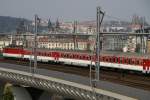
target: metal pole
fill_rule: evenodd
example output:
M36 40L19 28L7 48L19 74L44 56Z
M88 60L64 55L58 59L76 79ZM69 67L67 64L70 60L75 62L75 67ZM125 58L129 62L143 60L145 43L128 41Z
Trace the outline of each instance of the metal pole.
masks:
M100 50L100 34L99 36L100 32L100 7L97 7L97 31L96 44L96 60L95 65L96 63L95 68L95 73L96 71L95 75L96 73L95 78L97 82L99 79L99 72L100 64L99 60Z
M73 27L74 27L73 31L74 35L74 50L77 50L78 48L77 35L76 36L77 32L77 21L74 21Z
M96 44L96 56L95 69L95 73L96 71L95 75L96 73L95 78L98 82L99 81L99 77L100 63L100 47L102 44L100 46L100 29L104 16L104 12L102 12L100 7L97 7L97 31Z
M146 37L146 52L144 53L148 53L148 34Z
M37 20L38 16L36 14L35 16L35 28L34 41L34 71L37 67Z

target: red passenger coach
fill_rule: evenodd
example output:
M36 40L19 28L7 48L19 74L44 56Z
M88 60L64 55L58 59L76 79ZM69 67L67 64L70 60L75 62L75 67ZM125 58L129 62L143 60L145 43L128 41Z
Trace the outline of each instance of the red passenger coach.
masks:
M100 63L102 67L113 68L115 68L125 70L130 70L142 72L149 73L150 71L150 59L146 59L148 58L148 55L146 54L141 55L136 53L123 53L106 51L102 51L100 55ZM41 49L37 49L37 53L38 59L36 60L43 62L60 62L66 64L82 66L89 66L91 63L94 67L95 66L95 62L96 60L95 55L91 55L91 53L87 51L71 51L57 50ZM31 50L29 49L6 47L3 51L3 55L5 58L7 57L23 59L29 59L34 58Z

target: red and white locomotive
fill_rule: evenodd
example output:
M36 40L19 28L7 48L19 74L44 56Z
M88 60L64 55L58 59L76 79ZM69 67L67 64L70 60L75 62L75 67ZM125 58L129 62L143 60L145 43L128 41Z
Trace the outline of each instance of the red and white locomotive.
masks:
M104 67L115 68L119 69L128 70L138 71L146 73L150 73L150 60L146 54L127 53L111 52L104 52L104 51L100 53L100 65ZM83 66L89 66L91 63L91 59L93 60L92 64L95 65L94 60L95 62L95 56L93 55L90 54L92 53L85 51L73 51L57 50L39 49L37 49L37 60L43 62L60 62L65 64L69 64ZM33 59L32 51L31 49L6 47L6 48L3 49L3 58L8 57L20 59L27 59L25 60Z

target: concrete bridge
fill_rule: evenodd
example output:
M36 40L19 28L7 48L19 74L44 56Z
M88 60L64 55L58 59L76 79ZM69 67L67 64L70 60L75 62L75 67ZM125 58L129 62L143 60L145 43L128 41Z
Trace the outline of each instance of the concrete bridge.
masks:
M80 77L81 76L72 75L54 71L50 71L42 69L36 69L34 73L34 74L30 72L30 68L28 66L14 65L15 64L0 63L0 78L7 81L20 85L28 86L37 88L50 92L59 94L67 98L72 98L76 100L137 100L137 98L133 95L129 96L125 96L126 94L119 93L115 93L107 90L102 89L101 85L100 84L102 83L99 83L97 88L91 88L90 83L88 78Z

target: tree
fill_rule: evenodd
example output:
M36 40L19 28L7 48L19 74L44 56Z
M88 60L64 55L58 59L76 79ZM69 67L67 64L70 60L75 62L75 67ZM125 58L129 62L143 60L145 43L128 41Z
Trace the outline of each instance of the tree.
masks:
M11 87L6 87L5 92L4 90L3 100L14 100L14 97L11 91Z

